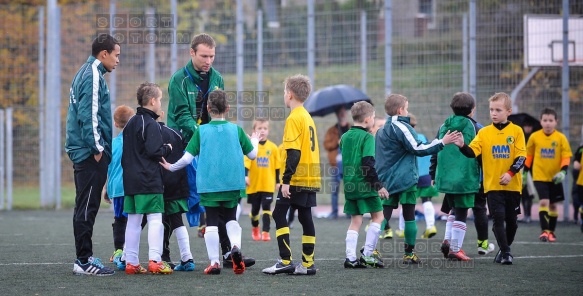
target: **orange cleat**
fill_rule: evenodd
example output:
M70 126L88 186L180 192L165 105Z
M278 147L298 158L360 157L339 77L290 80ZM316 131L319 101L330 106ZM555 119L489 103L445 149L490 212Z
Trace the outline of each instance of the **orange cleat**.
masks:
M133 265L129 263L126 263L126 267L125 272L127 274L146 274L147 272L147 270L139 264L137 265Z
M218 263L217 263L210 265L204 269L204 274L216 275L220 274L221 270L221 269Z
M455 261L471 261L472 259L466 255L464 251L460 249L459 252L456 252L450 251L448 255L448 258Z
M270 233L268 232L264 232L266 231L262 232L262 238L261 236L262 241L269 241L271 240Z
M260 241L261 239L261 234L259 228L260 227L252 227L252 239L255 241Z
M148 271L152 273L153 274L170 274L174 271L173 270L165 261L155 262L157 261L150 260L148 266Z

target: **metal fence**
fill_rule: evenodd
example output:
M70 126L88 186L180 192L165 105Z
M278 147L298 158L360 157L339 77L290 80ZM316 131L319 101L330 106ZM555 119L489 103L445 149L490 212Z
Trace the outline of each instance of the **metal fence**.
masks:
M449 102L456 91L474 91L478 103L477 120L489 124L487 98L499 90L510 93L527 74L522 57L524 53L522 15L527 14L553 14L558 16L562 12L560 1L471 1L467 0L315 1L313 19L306 5L312 1L222 1L178 1L175 13L169 1L151 1L154 7L144 7L140 1L88 1L60 6L60 56L44 56L43 37L55 33L47 29L47 8L21 4L0 4L0 28L4 37L0 47L0 108L14 107L14 165L13 174L15 187L39 187L42 141L58 141L60 150L61 179L54 179L63 186L71 186L73 182L72 165L64 152L64 124L68 102L68 91L73 75L90 54L91 40L100 32L108 32L124 38L119 67L111 74L107 74L113 105L136 106L135 91L140 82L154 81L162 86L166 103L168 79L176 69L184 66L188 60L190 37L199 32L208 32L218 42L214 67L224 75L226 91L247 91L244 95L258 99L251 107L283 108L283 78L295 73L312 74L314 90L334 84L348 84L361 88L371 97L378 115L384 114L383 105L387 90L406 95L410 101L410 111L418 116L418 131L431 136L450 113ZM520 110L536 116L543 107L549 106L561 111L561 68L549 67L540 71L518 95L517 105ZM570 139L573 149L580 143L583 108L583 68L573 66L570 70ZM60 98L51 97L51 88L46 93L45 101L39 89L40 81L59 76ZM40 130L44 116L58 116L62 125L45 127L60 130L59 140ZM284 116L273 116L270 137L276 143L281 142ZM321 144L327 129L335 123L334 115L315 119ZM240 113L232 118L250 132L252 118L259 110L251 108L249 113ZM60 65L61 73L50 73L44 64L55 59ZM571 1L570 14L583 14L583 3ZM163 17L177 20L176 26L165 27ZM61 107L54 114L47 111L57 99ZM259 101L256 91L265 91L267 101ZM148 17L154 15L158 22L153 26L147 26ZM237 19L237 2L242 2L242 18ZM386 73L385 55L391 53L391 62ZM476 3L475 18L470 13L470 2ZM583 35L583 28L572 28L570 33ZM475 39L469 38L472 32L470 25L475 22ZM388 27L385 22L387 11L391 12ZM323 163L327 163L325 152L321 147ZM384 36L388 29L392 37L388 41ZM237 47L238 36L243 40L242 47ZM385 3L391 3L391 10L385 9Z

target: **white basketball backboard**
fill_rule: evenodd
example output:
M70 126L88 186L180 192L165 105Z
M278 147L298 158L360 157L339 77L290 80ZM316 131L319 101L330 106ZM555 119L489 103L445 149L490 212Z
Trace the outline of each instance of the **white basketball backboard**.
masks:
M557 15L534 15L524 15L524 64L525 68L535 66L561 66L563 59L563 21L561 16ZM570 66L583 66L583 16L570 16L568 23L568 60Z

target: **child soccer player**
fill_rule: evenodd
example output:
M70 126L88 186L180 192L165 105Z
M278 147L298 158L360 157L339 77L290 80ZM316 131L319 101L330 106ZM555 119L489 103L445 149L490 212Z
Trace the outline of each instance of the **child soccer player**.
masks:
M522 128L507 120L512 111L510 97L505 93L495 93L489 100L489 107L492 124L481 129L469 145L465 144L463 138L458 139L455 143L466 157L475 157L482 156L484 191L487 195L488 207L493 216L493 229L499 248L498 252L494 262L509 265L513 263L510 246L514 240L517 228L517 215L520 210L520 199L522 187L522 177L520 172L526 158L525 140Z
M261 270L266 274L284 274L312 275L316 274L316 268L314 263L315 231L311 208L316 206L316 193L320 188L320 175L319 150L316 127L310 115L303 105L311 91L311 85L308 77L301 75L286 77L284 84L284 100L285 106L291 109L290 113L285 123L283 141L285 153L282 161L285 165L273 215L276 226L276 234L279 251L280 259L275 265ZM300 264L294 265L292 261L290 234L286 216L290 207L298 209L298 219L303 228L302 245L302 260Z
M389 194L380 181L374 168L375 160L375 148L374 137L367 131L374 126L375 113L374 108L369 102L361 101L354 104L351 109L354 125L341 137L340 144L343 162L343 175L345 198L344 213L351 216L351 222L346 235L346 258L344 264L344 268L360 268L368 266L384 268L381 258L376 258L373 254L381 232L380 224L384 220L383 209L379 196L384 199L388 198ZM358 262L356 258L356 248L358 240L358 233L365 213L371 213L372 221L368 228L363 253Z
M557 114L554 109L546 108L542 110L540 118L542 129L531 134L527 144L526 151L527 156L525 166L525 171L531 171L534 184L539 196L539 210L540 224L542 232L538 239L544 242L556 242L555 230L557 222L558 214L556 207L556 203L564 200L564 195L562 183L566 175L572 154L568 140L561 132L555 130L557 123Z
M393 231L390 226L389 221L385 218L381 224L381 227L382 231L380 235L380 238L387 239L392 239L393 237ZM373 128L370 129L370 132L373 136L374 137L379 129L386 124L386 119L383 117L375 117L375 122ZM365 231L369 230L365 227Z
M181 257L180 263L174 267L174 271L193 271L195 267L192 254L190 250L189 235L187 230L183 223L182 214L188 212L188 207L189 187L186 169L184 168L174 172L164 171L162 176L164 185L164 215L163 219L164 227L164 245L163 254L169 258L169 239L173 232L175 233ZM160 127L164 143L168 143L172 145L173 149L169 156L167 157L168 161L173 162L178 160L182 157L185 145L184 146L182 134L178 131L166 126L163 122L159 122Z
M431 156L428 155L416 158L419 171L419 179L417 184L418 190L418 195L422 202L423 210L426 224L426 228L421 238L431 238L436 235L437 229L435 226L435 210L431 201L432 197L438 196L438 192L432 184L429 172ZM401 207L399 218L399 229L397 233L399 237L404 237L404 220ZM411 113L409 113L410 124L414 129L417 124L417 118ZM426 136L418 132L418 140L424 143L428 141Z
M130 119L123 131L123 151L121 163L124 172L123 176L124 194L124 210L128 215L125 237L126 247L124 251L124 257L126 261L126 274L142 274L148 272L141 266L138 258L142 218L145 213L147 217L148 229L149 260L148 271L152 273L171 274L172 270L168 264L161 260L163 244L163 234L162 213L164 213L164 201L163 197L164 187L161 168L158 163L162 158L169 155L173 145L164 143L159 125L156 121L161 110L162 91L157 84L146 82L140 85L137 91L137 101L139 105L135 116Z
M172 164L162 160L161 164L166 170L175 171L185 167L192 162L195 156L199 155L196 183L200 198L201 205L205 206L207 225L204 237L210 264L204 271L205 274L221 274L219 247L220 242L218 230L219 216L221 211L226 222L227 235L231 243L231 254L234 274L241 274L246 270L241 251L241 228L236 219L236 214L238 202L245 187L244 155L254 160L257 154L258 135L254 133L250 140L241 127L224 120L229 108L225 92L221 90L214 90L209 95L207 109L212 118L208 124L202 125L195 131L186 148L186 152L179 160Z
M259 134L259 143L257 157L253 160L245 159L245 165L248 172L247 200L251 205L251 211L250 215L252 227L252 239L256 241L271 241L270 235L271 205L276 184L279 183L279 167L280 163L279 150L276 144L267 139L269 132L269 121L265 119L255 119L253 125L253 131ZM261 207L263 211L262 220L262 233L259 229L259 211Z
M480 188L480 168L476 159L468 159L461 154L457 146L446 147L437 156L435 179L435 186L439 192L445 193L446 202L450 210L446 226L445 234L442 246L444 257L454 260L467 261L472 260L466 254L462 248L467 226L466 221L469 208L473 208L475 197ZM475 100L469 93L459 92L453 96L450 106L454 114L448 117L440 128L438 134L438 138L443 137L447 130L455 130L462 133L465 144L469 144L476 136L478 132L477 124L471 117L475 109Z
M418 140L417 134L409 123L408 110L408 101L405 96L397 94L390 94L385 101L385 111L390 117L385 125L377 131L375 139L375 168L381 181L390 194L389 199L383 201L383 209L385 218L389 220L393 211L400 203L403 208L403 214L405 222L405 253L403 257L403 264L416 264L420 262L418 256L413 253L416 240L417 230L415 219L415 205L417 197L418 170L415 157L434 154L443 149L444 145L451 143L460 136L459 132L447 132L441 140L436 139L429 143L423 143Z
M119 270L125 270L125 262L122 261L123 249L125 242L125 235L127 220L127 213L123 212L124 191L123 184L123 170L121 166L121 161L123 149L123 130L130 118L135 115L134 110L125 105L120 105L114 111L113 119L115 127L121 130L119 134L112 141L112 158L108 168L108 179L104 198L107 203L113 203L114 215L114 223L112 223L113 233L114 251L113 255L110 259L111 262L114 262Z

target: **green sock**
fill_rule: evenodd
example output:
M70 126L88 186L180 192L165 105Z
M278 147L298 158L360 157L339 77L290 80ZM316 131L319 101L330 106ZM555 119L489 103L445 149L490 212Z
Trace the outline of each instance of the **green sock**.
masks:
M416 222L417 221L414 220L410 221L405 221L405 230L404 228L405 236L405 243L409 245L414 246L416 242L417 228Z
M383 232L385 229L385 227L387 223L387 221L388 220L384 219L381 224L380 228Z

